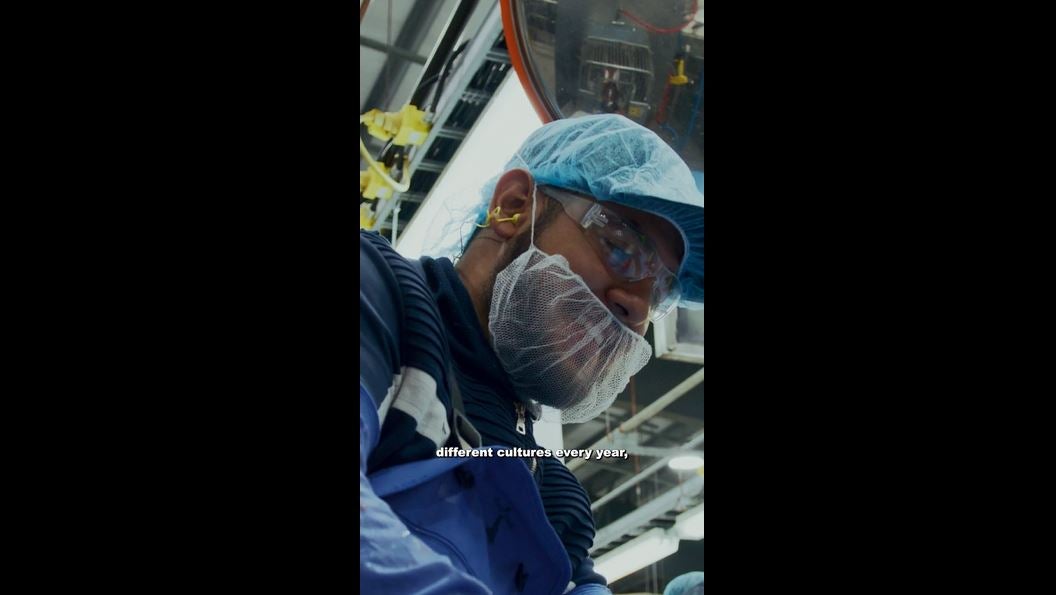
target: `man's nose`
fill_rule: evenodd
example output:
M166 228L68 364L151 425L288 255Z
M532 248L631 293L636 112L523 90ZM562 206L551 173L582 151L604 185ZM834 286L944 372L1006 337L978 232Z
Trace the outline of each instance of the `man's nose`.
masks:
M650 313L651 279L647 279L624 286L611 288L606 294L607 302L611 311L615 314L620 321L639 334L644 335L648 325L648 318Z

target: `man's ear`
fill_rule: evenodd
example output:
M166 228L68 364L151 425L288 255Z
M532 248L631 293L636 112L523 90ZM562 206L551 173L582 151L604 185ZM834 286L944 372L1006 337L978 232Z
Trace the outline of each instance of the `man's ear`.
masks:
M534 189L534 179L527 170L517 168L510 170L503 174L499 180L489 206L490 215L487 222L488 227L502 239L507 241L528 225L532 210L532 193ZM536 209L537 217L542 211L541 204L537 204Z

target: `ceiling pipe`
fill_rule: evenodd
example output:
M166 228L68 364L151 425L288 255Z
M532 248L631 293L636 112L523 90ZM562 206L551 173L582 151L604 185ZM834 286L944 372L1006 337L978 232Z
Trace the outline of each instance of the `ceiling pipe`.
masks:
M647 524L658 517L684 504L702 491L704 483L703 475L697 474L691 478L608 525L598 530L594 539L594 544L591 549L592 553L599 549Z
M619 485L613 490L591 504L591 510L595 512L602 506L614 499L624 492L664 467L671 458L680 454L684 451L691 450L702 442L705 434L701 432L684 444L678 447L672 447L670 453L632 477L628 479Z
M592 450L612 446L618 433L626 434L631 432L643 423L651 418L703 381L704 375L704 367L694 373L655 401L624 422L615 430L605 435L588 448ZM581 458L577 458L567 465L568 469L573 471L585 464L586 460Z
M438 74L447 59L454 49L456 43L477 5L478 0L461 0L446 24L440 39L434 47L425 66L418 80L416 88L409 101L410 104L420 108L430 87L421 83Z
M387 44L366 37L360 36L359 41L360 45L366 47L376 50L380 52L393 55L418 64L426 64L427 58L405 49Z

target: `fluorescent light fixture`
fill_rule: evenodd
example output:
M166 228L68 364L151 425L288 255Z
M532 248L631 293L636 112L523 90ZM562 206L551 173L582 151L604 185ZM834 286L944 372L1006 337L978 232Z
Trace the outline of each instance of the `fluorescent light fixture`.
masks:
M605 554L596 560L594 570L606 578L610 584L615 581L677 552L679 544L679 539L677 535L660 528L654 528L647 532Z
M688 540L699 540L704 538L704 504L702 503L694 507L677 516L674 527L675 531L681 539Z
M652 325L655 353L658 358L704 365L704 310L693 310L677 308L656 324Z
M689 454L672 457L667 464L671 469L679 471L685 471L697 469L704 466L704 459L698 455Z
M531 133L542 125L516 75L508 74L483 112L397 241L396 250L407 258L418 258L424 255L448 255L438 253L436 249L459 244L458 225L483 201L478 193L487 181L499 174L523 142ZM472 222L468 222L464 231L466 239L473 232ZM452 231L454 237L444 237L442 233Z

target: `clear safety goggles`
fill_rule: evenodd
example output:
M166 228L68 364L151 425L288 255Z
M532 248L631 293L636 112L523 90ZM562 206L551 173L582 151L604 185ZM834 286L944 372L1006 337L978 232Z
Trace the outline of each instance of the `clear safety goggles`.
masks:
M583 228L586 236L605 265L614 276L627 282L635 282L650 278L654 279L651 296L650 317L653 322L661 319L675 307L681 294L681 287L677 277L664 265L651 240L631 223L593 199L550 186L539 185L541 191L561 204L567 214Z

